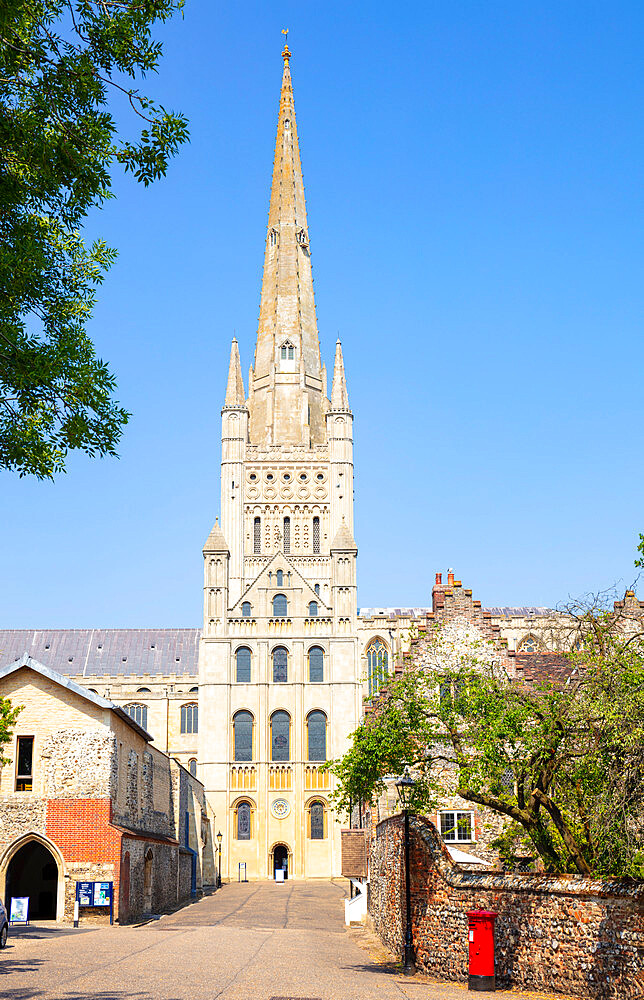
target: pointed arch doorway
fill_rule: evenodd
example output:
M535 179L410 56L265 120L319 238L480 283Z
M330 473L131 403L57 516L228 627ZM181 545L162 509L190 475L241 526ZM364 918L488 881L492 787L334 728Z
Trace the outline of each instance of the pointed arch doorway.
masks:
M12 855L6 870L5 895L6 901L10 905L11 897L29 897L29 919L56 920L58 915L59 875L59 867L53 854L43 842L31 838Z

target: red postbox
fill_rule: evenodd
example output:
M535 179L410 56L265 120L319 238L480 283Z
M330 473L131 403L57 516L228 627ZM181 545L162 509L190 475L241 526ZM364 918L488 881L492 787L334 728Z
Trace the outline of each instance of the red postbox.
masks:
M495 921L498 913L485 910L467 911L469 938L469 966L468 989L474 991L495 991Z

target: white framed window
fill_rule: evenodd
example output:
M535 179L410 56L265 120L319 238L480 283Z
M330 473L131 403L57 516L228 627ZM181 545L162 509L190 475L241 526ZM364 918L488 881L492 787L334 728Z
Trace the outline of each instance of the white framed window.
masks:
M439 813L440 827L440 832L444 841L450 843L470 843L474 841L474 815L472 811L446 810Z

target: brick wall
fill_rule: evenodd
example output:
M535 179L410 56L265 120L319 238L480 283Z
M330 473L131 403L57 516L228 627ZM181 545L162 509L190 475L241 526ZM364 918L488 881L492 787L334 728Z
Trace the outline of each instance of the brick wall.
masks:
M411 880L413 932L418 967L440 979L464 981L467 977L467 910L481 908L496 911L496 971L498 983L529 989L539 989L600 1000L633 1000L644 995L644 883L591 880L576 876L521 875L469 872L454 865L433 824L421 817L411 817ZM394 816L378 824L370 852L369 914L383 941L397 954L402 954L404 931L404 837L402 816Z

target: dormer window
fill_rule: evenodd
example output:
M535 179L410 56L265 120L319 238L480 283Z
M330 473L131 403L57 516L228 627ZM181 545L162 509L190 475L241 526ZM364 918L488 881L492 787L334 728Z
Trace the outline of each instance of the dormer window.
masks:
M269 237L269 245L274 248L278 242L278 231L274 228L270 230Z
M294 360L295 347L289 342L287 340L281 347L280 352L281 356L281 360Z
M290 121L287 117L284 121L284 128L285 130L289 130L290 128Z

